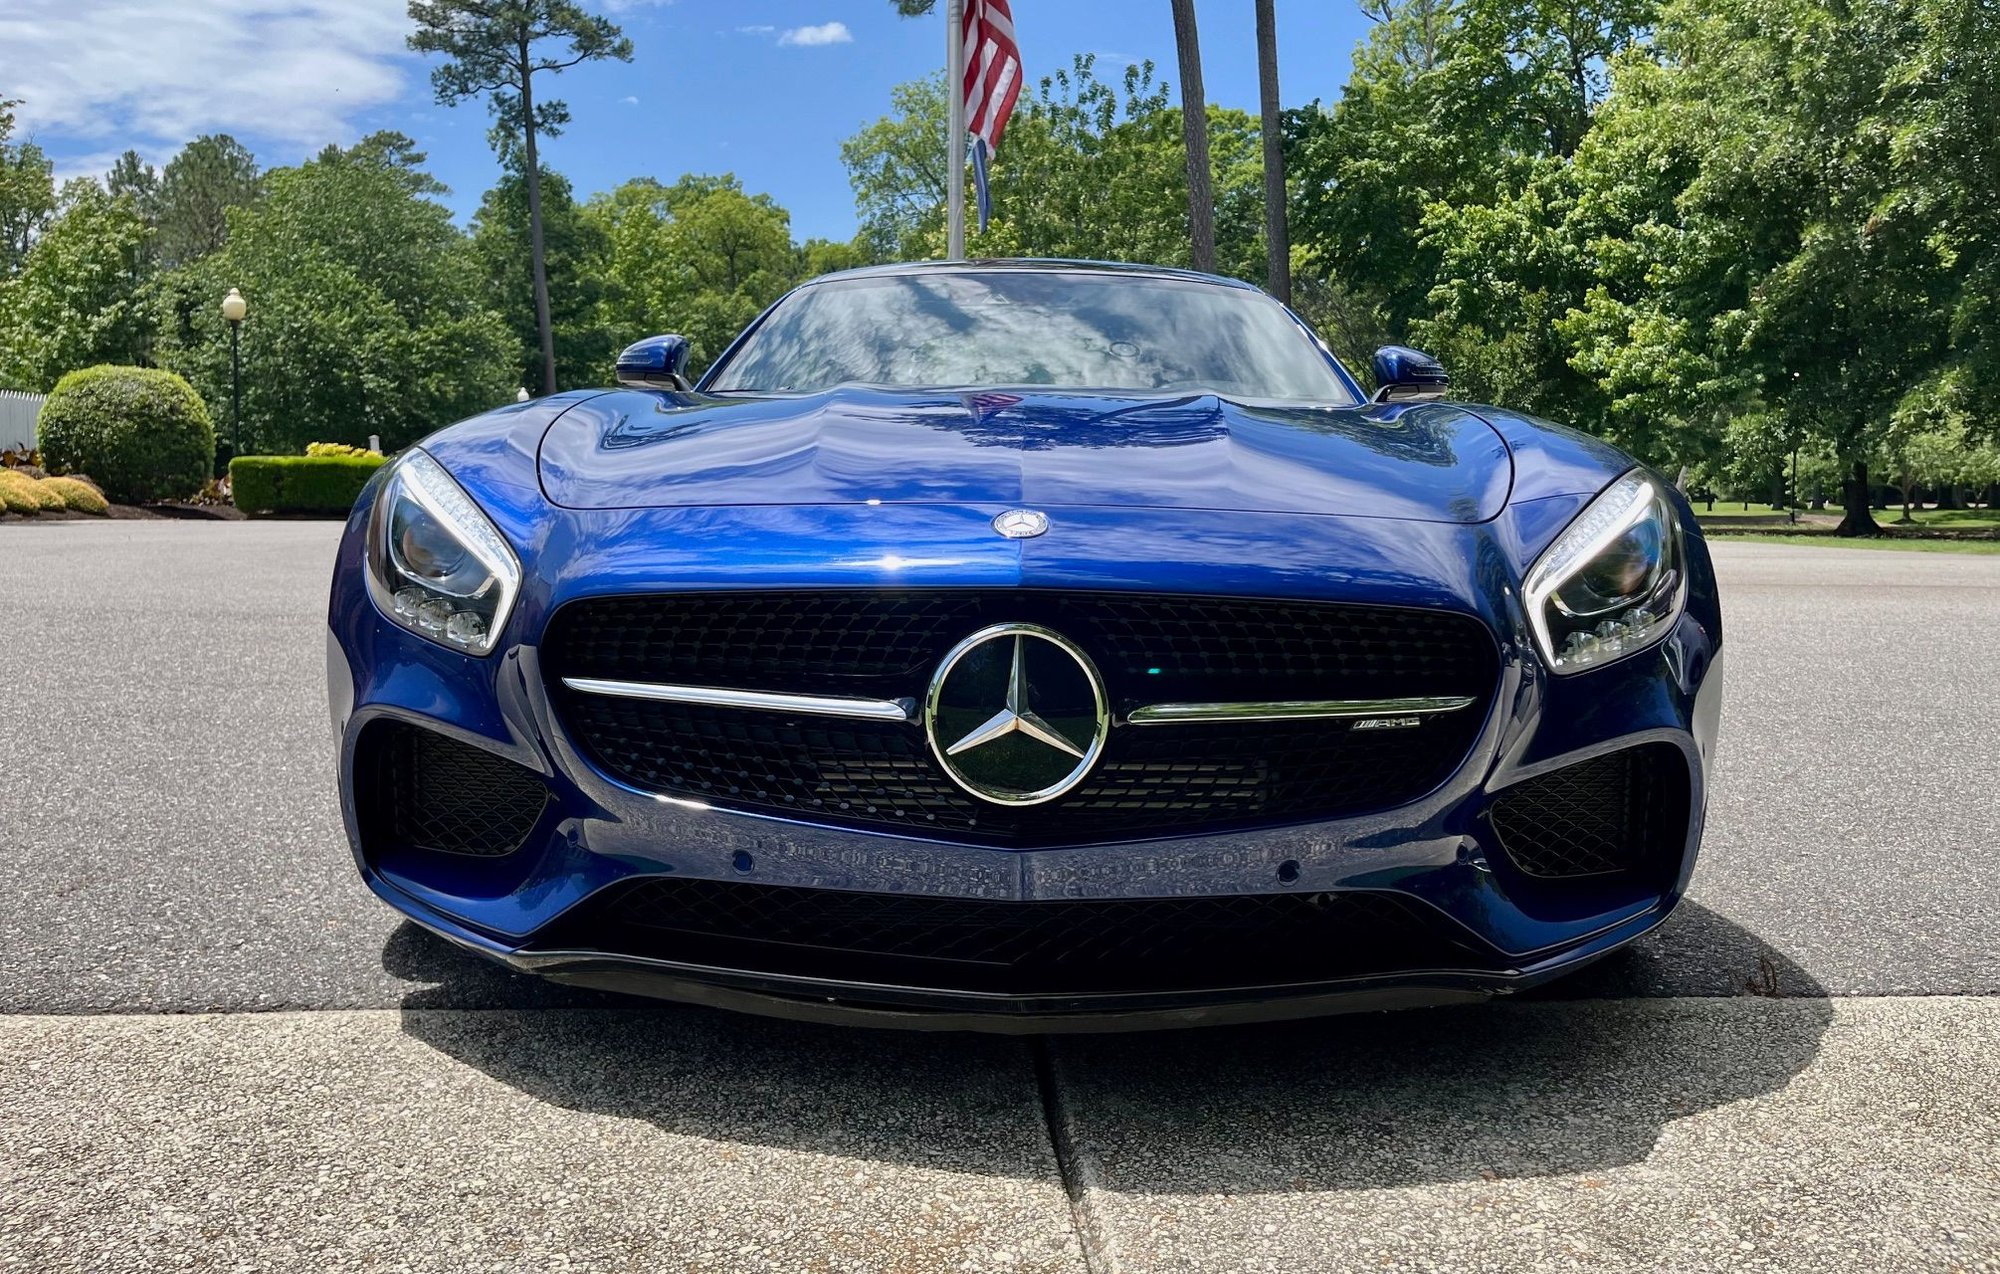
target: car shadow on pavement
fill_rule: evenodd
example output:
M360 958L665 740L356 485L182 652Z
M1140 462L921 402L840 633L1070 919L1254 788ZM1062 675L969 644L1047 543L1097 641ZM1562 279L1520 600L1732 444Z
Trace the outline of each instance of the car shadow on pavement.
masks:
M1643 1160L1669 1121L1781 1089L1813 1060L1833 1013L1822 989L1802 970L1733 922L1688 902L1659 934L1541 995L1465 1008L1347 1016L1278 1025L1024 1041L1003 1037L826 1027L544 987L514 988L512 976L409 925L392 937L383 962L395 975L430 984L404 998L403 1029L414 1038L531 1096L568 1108L648 1121L670 1133L978 1173L1046 1174L1046 1116L1054 1118L1066 1153L1087 1158L1091 1183L1115 1190L1157 1194L1313 1190L1593 1172ZM547 1011L486 1013L436 1011L482 1005Z

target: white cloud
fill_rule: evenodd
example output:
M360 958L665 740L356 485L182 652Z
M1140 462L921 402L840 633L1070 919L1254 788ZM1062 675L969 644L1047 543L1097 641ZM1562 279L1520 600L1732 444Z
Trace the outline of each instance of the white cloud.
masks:
M853 42L852 34L843 22L833 21L819 25L791 28L783 32L778 41L779 45L808 46L820 46Z
M622 105L635 106L639 103L639 99L635 96L629 95L619 99Z
M157 152L209 131L309 147L349 137L355 116L399 97L412 64L403 44L410 27L404 0L115 0L88 5L72 0L9 0L0 21L0 49L6 49L7 96L19 98L24 132L61 134L79 143Z
M735 27L736 34L756 36L763 36L773 34L777 29L774 25L764 24L756 24Z

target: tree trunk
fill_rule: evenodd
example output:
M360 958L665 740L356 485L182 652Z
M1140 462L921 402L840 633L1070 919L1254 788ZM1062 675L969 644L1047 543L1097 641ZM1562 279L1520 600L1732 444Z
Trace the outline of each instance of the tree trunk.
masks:
M1843 517L1836 530L1836 534L1842 536L1872 536L1882 534L1870 511L1870 489L1868 467L1865 461L1857 460L1852 465L1851 476L1845 484Z
M543 395L553 394L557 387L550 302L547 282L535 120L533 110L530 61L527 41L524 37L519 44L523 110L525 175L529 211L531 246L531 267L542 368Z
M1286 186L1274 8L1274 0L1256 0L1256 16L1266 209L1267 289L1279 301L1289 305L1291 300Z
M1212 272L1214 268L1213 202L1204 88L1202 79L1194 0L1172 0L1183 109L1190 220L1191 266L1197 271Z

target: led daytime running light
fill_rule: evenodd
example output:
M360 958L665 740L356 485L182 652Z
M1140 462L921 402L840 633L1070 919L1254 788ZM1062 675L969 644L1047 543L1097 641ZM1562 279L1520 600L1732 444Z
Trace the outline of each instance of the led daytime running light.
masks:
M1677 617L1685 599L1684 563L1680 562L1678 521L1655 483L1634 469L1601 493L1561 534L1530 571L1524 584L1523 598L1536 643L1552 671L1562 675L1597 666L1647 646L1671 627L1660 622ZM1559 650L1549 624L1551 604L1560 604L1559 592L1582 571L1648 518L1663 518L1662 552L1669 555L1676 573L1671 600L1656 608L1651 597L1636 598L1621 618L1606 617L1586 633L1571 632L1564 648Z
M450 648L478 655L489 654L505 624L522 580L518 560L492 523L442 466L421 450L412 450L396 463L373 511L368 575L374 600L385 614L410 631ZM486 570L489 580L469 596L452 596L399 564L391 543L398 502L406 500L452 538Z

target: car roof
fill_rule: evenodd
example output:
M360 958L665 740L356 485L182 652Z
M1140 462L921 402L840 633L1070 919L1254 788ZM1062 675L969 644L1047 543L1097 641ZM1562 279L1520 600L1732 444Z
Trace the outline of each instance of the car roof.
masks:
M1091 274L1167 278L1259 291L1255 285L1236 279L1174 267L1102 261L1050 258L992 258L948 261L921 261L874 265L826 274L800 285L809 287L825 282L877 277L1010 271Z

